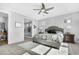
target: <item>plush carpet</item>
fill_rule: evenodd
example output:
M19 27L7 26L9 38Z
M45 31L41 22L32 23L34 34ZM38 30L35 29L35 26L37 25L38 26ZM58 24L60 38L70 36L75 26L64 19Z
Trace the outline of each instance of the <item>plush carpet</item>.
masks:
M72 55L79 55L79 44L74 43L74 44L69 43L69 54Z
M0 55L20 55L26 52L27 51L23 48L16 45L3 45L5 46L0 46Z
M29 42L24 42L16 44L6 45L0 46L0 55L21 55L25 53L26 52L28 51L26 50L29 50L39 45L36 43L31 42L33 41L27 41Z
M34 43L32 41L26 42L25 42L17 45L27 50L29 50L39 45L40 44Z
M27 52L27 50L29 50L39 45L40 44L34 43L31 41L27 41L29 42L24 42L17 44L6 45L0 46L0 55L21 55ZM69 43L69 51L68 51L70 55L79 55L79 50L78 52L79 48L79 44L75 44Z

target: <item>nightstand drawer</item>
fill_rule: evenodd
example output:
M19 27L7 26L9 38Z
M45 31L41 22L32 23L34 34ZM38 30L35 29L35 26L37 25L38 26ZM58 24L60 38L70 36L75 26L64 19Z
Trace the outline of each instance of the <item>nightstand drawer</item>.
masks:
M64 42L73 43L74 43L74 34L64 34Z

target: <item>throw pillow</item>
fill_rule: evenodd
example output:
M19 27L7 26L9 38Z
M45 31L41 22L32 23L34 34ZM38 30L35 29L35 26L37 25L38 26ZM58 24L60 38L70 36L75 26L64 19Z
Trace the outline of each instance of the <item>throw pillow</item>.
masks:
M47 39L47 36L46 35L42 35L41 38L45 40Z

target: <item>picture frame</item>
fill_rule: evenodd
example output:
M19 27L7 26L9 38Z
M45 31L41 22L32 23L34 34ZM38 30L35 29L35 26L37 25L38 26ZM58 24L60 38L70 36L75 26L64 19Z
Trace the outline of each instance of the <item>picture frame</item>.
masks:
M21 28L22 27L22 23L20 22L16 22L15 25L16 28Z

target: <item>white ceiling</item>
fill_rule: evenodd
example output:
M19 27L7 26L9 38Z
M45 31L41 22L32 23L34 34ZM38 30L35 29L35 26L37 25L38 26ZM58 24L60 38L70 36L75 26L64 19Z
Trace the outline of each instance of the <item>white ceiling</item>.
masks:
M50 17L61 15L74 12L79 11L79 3L45 3L45 4L47 8L52 7L56 7L52 10L48 11L50 13L48 14L42 14L44 13L38 14L39 11L35 11L32 9L37 9L41 8L41 3L3 3L1 4L0 2L0 7L6 10L7 10L11 11L16 12L25 16L26 16L31 19L35 19L38 20Z

